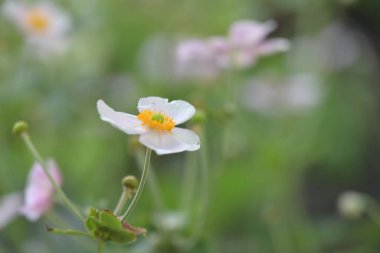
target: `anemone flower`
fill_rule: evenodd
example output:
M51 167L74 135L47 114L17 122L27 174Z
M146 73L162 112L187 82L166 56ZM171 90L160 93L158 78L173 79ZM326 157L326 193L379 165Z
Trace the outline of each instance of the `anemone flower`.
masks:
M121 112L116 112L101 100L97 101L97 108L102 120L107 122L116 128L130 135L140 135L139 140L142 144L153 150L159 155L175 153L185 151L194 151L200 149L200 141L197 134L190 130L176 127L176 125L184 123L192 117L195 113L195 109L192 105L185 101L179 100L175 100L170 102L166 99L158 97L148 97L140 99L137 106L139 113L137 116Z

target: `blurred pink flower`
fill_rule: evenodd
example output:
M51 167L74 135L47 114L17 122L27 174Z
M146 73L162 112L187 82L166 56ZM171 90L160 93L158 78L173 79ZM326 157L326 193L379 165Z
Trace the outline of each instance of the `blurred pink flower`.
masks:
M20 30L24 35L28 45L32 47L33 51L42 56L51 53L59 53L64 52L67 47L67 34L71 27L71 21L69 16L52 3L47 1L39 1L32 4L16 0L7 0L3 5L3 12Z
M52 207L53 203L54 191L54 187L53 187L40 164L35 163L32 168L29 174L28 179L27 185L25 190L24 203L20 209L20 213L25 216L28 220L33 221L38 219ZM48 169L51 175L58 185L62 185L62 180L60 172L54 160L48 160L47 163Z
M289 41L281 38L267 39L266 36L276 28L276 24L272 21L261 23L251 20L241 20L232 24L226 37L220 36L215 36L205 39L189 39L182 42L177 46L177 66L181 73L184 73L190 76L203 77L215 77L221 73L224 69L235 68L239 69L251 67L258 58L279 52L283 52L288 50L290 46Z
M269 21L262 23L251 20L240 20L232 24L229 31L228 39L230 46L229 56L230 60L228 67L246 68L254 64L259 57L289 50L290 44L288 40L279 38L273 39L266 39L267 35L273 31L276 27L275 21Z

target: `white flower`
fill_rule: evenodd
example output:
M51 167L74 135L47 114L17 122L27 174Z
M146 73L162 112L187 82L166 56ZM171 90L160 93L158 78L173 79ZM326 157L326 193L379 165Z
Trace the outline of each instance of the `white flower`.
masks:
M176 125L181 124L190 119L195 113L195 109L192 105L185 101L179 100L175 100L170 102L166 99L158 97L147 97L139 99L138 108L139 113L137 116L121 112L116 112L101 100L97 101L97 108L100 115L101 119L109 123L116 128L128 134L134 135L136 134L140 135L139 140L142 144L154 150L158 155L175 153L185 151L194 151L200 149L200 141L198 135L191 130L175 127Z
M14 0L7 0L3 6L3 12L20 30L24 35L28 45L35 49L38 55L45 55L51 52L61 53L67 48L67 34L71 27L71 21L68 15L49 2L43 1L37 2L32 5L24 3L25 2Z
M282 81L269 78L252 80L244 91L243 100L249 108L255 111L266 114L271 114L295 112L305 112L319 105L323 99L324 91L319 79L315 76L307 73L297 74L289 77Z
M15 193L10 193L0 198L0 230L2 229L16 217L18 216L18 213L20 208L22 204L22 194L17 192Z

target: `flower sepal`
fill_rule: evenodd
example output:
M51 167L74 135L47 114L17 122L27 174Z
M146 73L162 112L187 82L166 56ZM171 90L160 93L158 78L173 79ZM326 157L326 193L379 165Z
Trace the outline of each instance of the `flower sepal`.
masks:
M109 210L105 209L101 210L98 210L94 208L90 208L89 214L85 221L85 226L87 231L81 231L69 229L55 229L57 228L46 227L49 232L61 235L80 236L85 236L103 241L112 241L118 243L131 243L135 241L140 234L144 236L147 234L147 230L143 228L135 227L131 226L128 222L123 222L114 214Z
M106 209L102 210L91 208L88 217L85 222L85 225L88 232L90 234L94 237L100 239L104 241L111 241L119 243L130 243L136 240L136 237L141 234L146 234L146 230L141 228L135 228L129 225L127 226L115 215L110 211Z

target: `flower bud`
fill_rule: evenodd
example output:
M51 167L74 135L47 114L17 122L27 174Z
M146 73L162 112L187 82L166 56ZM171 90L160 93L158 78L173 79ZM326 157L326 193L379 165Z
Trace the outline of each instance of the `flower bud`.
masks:
M366 209L366 199L364 195L360 193L352 191L349 191L344 193L339 196L337 205L339 213L343 216L350 219L355 219L360 218Z
M28 124L24 121L19 121L15 123L12 130L13 134L18 135L22 134L22 133L27 131L28 129Z
M129 189L133 191L135 191L137 189L138 185L139 184L137 179L136 178L136 177L130 175L125 177L122 180L122 185L128 189Z

